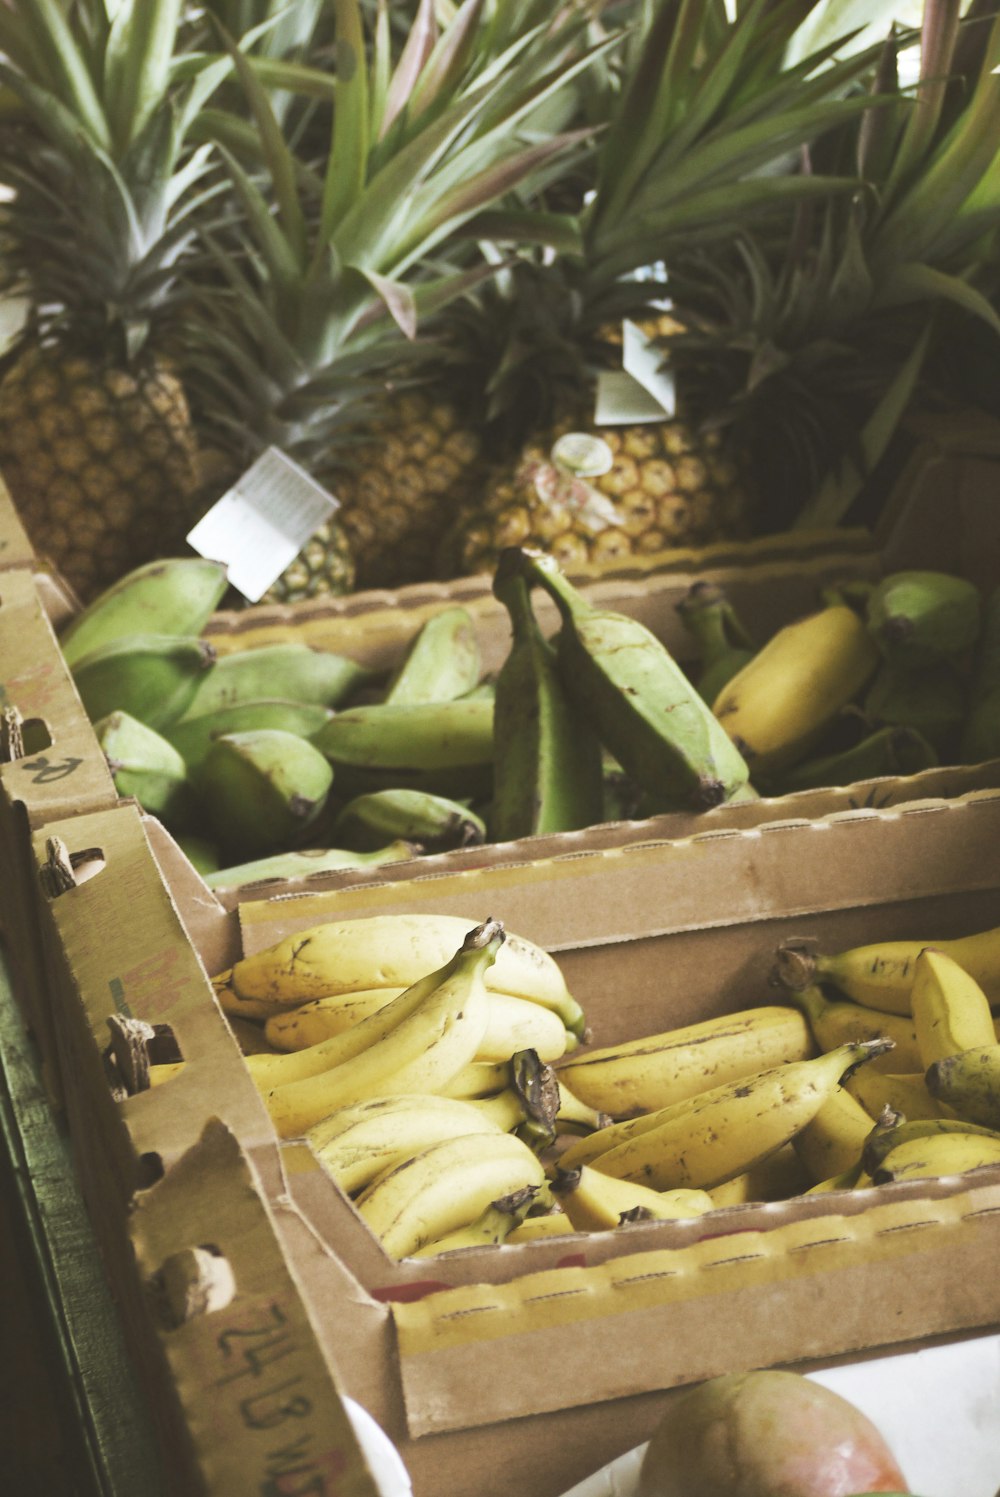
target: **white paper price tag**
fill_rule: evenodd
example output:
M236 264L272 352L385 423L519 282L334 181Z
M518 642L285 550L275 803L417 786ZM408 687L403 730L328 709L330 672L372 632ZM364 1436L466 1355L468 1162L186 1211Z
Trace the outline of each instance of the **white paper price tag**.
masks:
M595 423L603 426L660 422L670 419L675 414L676 402L674 379L670 371L661 368L663 354L635 321L625 320L623 324L622 369L600 373L597 383L595 410Z
M227 564L230 583L251 602L257 602L293 560L312 535L339 508L339 501L283 452L271 446L205 514L185 537L194 550L204 557Z

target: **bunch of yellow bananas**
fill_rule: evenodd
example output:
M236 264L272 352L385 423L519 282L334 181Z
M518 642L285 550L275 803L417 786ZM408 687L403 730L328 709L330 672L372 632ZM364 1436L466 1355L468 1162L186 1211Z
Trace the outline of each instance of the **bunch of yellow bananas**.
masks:
M906 939L860 946L813 956L790 943L778 951L777 973L808 1019L818 1047L842 1043L847 1034L869 1035L878 1030L895 1040L888 1056L848 1078L797 1141L801 1157L821 1188L831 1185L862 1185L953 1174L1000 1163L1000 1025L990 1006L1000 997L1000 927L935 944Z
M987 993L1000 993L1000 930L937 945L899 941L814 957L789 942L776 965L788 1001L764 1004L600 1049L579 1049L585 1018L552 956L490 919L474 927L459 917L403 914L326 922L243 959L213 981L231 1021L271 1043L244 1045L247 1063L281 1137L304 1137L391 1256L421 1256L557 1233L604 1230L640 1220L692 1218L729 1205L964 1171L1000 1162L1000 1040Z

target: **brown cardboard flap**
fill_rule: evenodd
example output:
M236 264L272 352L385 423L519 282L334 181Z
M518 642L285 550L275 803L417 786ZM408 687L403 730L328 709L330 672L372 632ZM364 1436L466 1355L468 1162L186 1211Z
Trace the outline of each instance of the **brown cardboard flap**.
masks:
M318 1497L378 1497L378 1489L357 1442L293 1276L281 1250L250 1165L233 1134L214 1119L159 1183L137 1197L129 1226L139 1276L147 1288L160 1342L170 1367L205 1490L215 1497L244 1497L251 1492L313 1493ZM228 1265L236 1291L228 1302L176 1324L162 1312L162 1275L189 1249L205 1249Z
M637 1388L665 1388L730 1371L819 1358L835 1352L1000 1322L1000 1278L994 1270L1000 1242L1000 1185L994 1184L936 1200L916 1199L873 1206L860 1214L793 1222L772 1231L741 1232L670 1251L635 1253L594 1268L568 1265L492 1287L469 1285L394 1306L408 1431L414 1437L517 1417L527 1409L540 1413L626 1396ZM580 1344L590 1344L593 1354L580 1356ZM952 1271L961 1252L962 1273Z
M40 870L46 864L51 838L61 842L70 854L91 848L104 866L85 881L57 895L49 894L49 913L67 966L82 1000L95 1047L103 1053L109 1042L108 1018L122 1016L169 1028L186 1065L173 1079L118 1104L137 1156L156 1154L166 1166L194 1144L209 1114L221 1117L246 1146L275 1144L269 1119L211 989L203 965L188 939L174 902L151 854L138 808L124 802L111 811L93 813L48 826L34 836L34 852Z
M222 887L204 894L227 910L236 911L241 904L375 884L405 882L455 872L594 853L635 844L686 840L692 836L762 827L766 823L794 824L818 820L843 812L909 807L918 802L958 799L978 791L1000 791L1000 759L977 765L940 766L911 775L888 775L843 786L722 805L701 813L672 813L636 821L605 822L583 829L464 848L376 866L350 868L247 886ZM171 886L193 888L192 879L201 882L194 870L179 871L176 883L172 870L183 855L178 850L170 860L160 859Z
M679 841L638 842L526 863L417 875L403 883L382 882L244 903L239 907L244 952L253 954L292 932L326 920L403 910L457 914L478 921L489 915L503 920L509 929L555 952L614 945L673 932L698 930L771 919L777 911L790 920L816 911L883 903L890 889L901 902L947 892L961 876L962 888L995 886L996 870L986 858L978 870L968 869L968 838L974 825L1000 827L1000 791L986 790L956 801L929 801L891 810L853 809L811 822L771 822L752 829L701 833ZM727 889L725 905L705 894L712 886ZM967 813L976 804L975 824Z
M0 766L0 785L7 801L22 804L33 827L83 811L114 805L117 798L110 771L82 706L31 572L13 570L0 573L0 706L17 710L30 738L47 740L46 744Z

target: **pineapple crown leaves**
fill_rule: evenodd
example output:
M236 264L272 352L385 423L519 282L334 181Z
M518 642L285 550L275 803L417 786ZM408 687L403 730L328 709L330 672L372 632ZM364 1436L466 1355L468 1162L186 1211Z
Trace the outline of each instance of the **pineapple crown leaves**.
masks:
M886 123L894 128L883 150L890 164L884 176L869 235L871 260L887 275L889 266L898 278L920 264L955 271L960 279L981 252L984 236L995 236L1000 217L1000 92L1000 17L991 6L988 20L978 5L963 22L959 17L959 0L926 0L922 32L921 67L913 101ZM952 288L957 299L963 299L960 287Z
M104 337L111 330L121 334L119 356L129 357L141 348L152 314L172 296L180 262L194 241L194 223L219 193L221 185L209 183L210 153L187 145L189 124L228 69L207 62L194 78L174 82L172 65L181 13L179 0L124 0L115 8L100 0L80 0L68 6L41 0L16 10L0 6L0 82L21 107L3 118L7 144L0 156L0 177L16 191L2 213L11 272L27 287L50 329Z
M456 19L460 37L443 50L439 42L423 56L433 67L434 90L419 73L406 106L386 116L400 67L412 78L414 61L405 48L395 74L389 74L376 46L371 68L365 66L361 12L356 0L334 0L338 24L332 141L322 176L298 169L262 83L248 60L229 44L257 127L265 173L263 181L220 147L245 212L247 260L284 334L299 350L301 367L318 371L336 357L358 329L371 325L374 304L383 307L406 339L415 335L420 305L441 307L448 279L420 289L423 263L489 206L523 185L555 156L578 145L582 131L536 141L519 139L522 123L541 102L567 84L604 45L569 49L567 36L532 31L484 66L477 55L472 79L453 65L457 56L471 57L468 26L481 13L483 0L466 0ZM423 0L414 26L423 33L431 7ZM451 277L456 296L470 285L461 270ZM383 98L382 113L371 109L374 96ZM426 102L416 110L414 95Z
M837 40L792 63L785 61L790 42L818 0L748 0L730 21L721 0L660 0L647 25L599 149L594 196L584 215L584 232L591 277L607 282L695 237L727 236L748 217L800 199L855 188L858 178L824 179L787 169L797 149L845 118L861 113L866 104L850 94L851 85L872 66L878 49L866 48L837 61Z

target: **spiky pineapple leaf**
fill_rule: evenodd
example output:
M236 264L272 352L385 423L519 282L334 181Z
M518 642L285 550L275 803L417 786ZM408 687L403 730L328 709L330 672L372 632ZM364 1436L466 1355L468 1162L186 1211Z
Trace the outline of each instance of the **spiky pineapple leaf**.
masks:
M385 135L390 127L405 108L424 66L431 54L438 34L434 0L419 0L415 17L408 31L404 48L387 86L383 111L376 133L379 138Z
M936 300L950 302L985 322L1000 335L1000 317L986 296L959 276L950 274L926 263L916 262L897 266L874 302L877 306L888 307L917 303L932 303Z
M363 193L367 173L369 149L369 106L364 33L360 9L355 0L333 0L336 20L335 86L332 136L324 182L318 242L322 246L330 241L344 216Z
M477 45L481 31L485 0L465 0L452 21L438 39L416 81L408 99L409 118L414 119L440 100L449 98L466 72Z
M95 81L58 0L33 0L29 6L19 6L14 12L4 9L0 31L0 46L12 57L21 56L25 72L48 89L77 120L98 146L110 149L113 143L107 119Z
M921 75L915 98L886 185L886 196L891 200L901 185L907 183L918 173L937 134L958 35L961 0L926 0L921 35Z
M883 456L912 398L930 344L931 320L927 318L908 357L899 368L862 430L860 444L860 464L846 456L824 482L815 496L803 506L795 520L795 528L806 529L834 528L841 523L879 459Z
M121 0L110 27L104 57L104 99L112 138L119 152L131 145L142 132L165 95L170 78L170 66L182 10L182 0Z
M307 264L307 234L306 219L298 191L294 159L286 143L269 96L239 47L227 34L223 39L244 88L260 137L261 149L268 169L276 200L286 248L300 272ZM256 224L262 228L259 209L264 200L231 155L228 159L231 173L235 165L239 174L241 195ZM266 235L276 253L274 264L284 263L287 258L284 252L278 255L275 235Z

